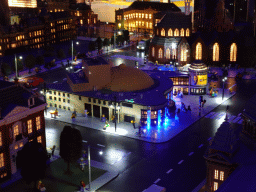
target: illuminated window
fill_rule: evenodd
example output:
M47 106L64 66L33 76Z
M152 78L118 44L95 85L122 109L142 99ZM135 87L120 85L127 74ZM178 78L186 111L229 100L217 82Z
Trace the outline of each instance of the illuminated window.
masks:
M218 188L218 182L214 182L214 190L215 192Z
M146 28L150 27L149 26L147 21L146 24Z
M16 151L18 149L18 145L16 144L14 148Z
M218 179L219 172L220 171L216 170L214 172L214 179Z
M156 29L156 35L159 35L159 31L160 30Z
M149 14L149 19L152 19L152 14Z
M235 62L237 58L237 47L235 43L232 43L230 50L230 61Z
M4 167L4 157L2 152L0 155L0 168Z
M87 19L88 24L90 24L90 19Z
M152 29L152 22L149 23L149 28Z
M41 127L40 116L39 116L37 117L36 118L36 126L37 130L41 129Z
M14 128L14 140L18 134L19 136L19 129L17 124Z
M161 36L165 36L165 30L163 28L161 31Z
M224 181L224 171L220 171L220 180L223 181Z
M138 13L136 13L136 18L138 18Z
M145 24L143 20L142 22L142 26L145 26Z
M32 120L28 120L27 122L28 130L28 134L32 133Z
M80 24L83 25L83 20L80 20ZM66 26L65 25L65 27L66 27Z
M173 32L172 29L169 29L168 32L168 36L173 36Z
M189 36L190 31L188 27L186 30L186 36Z
M40 143L42 143L42 137L40 136L37 137L37 142Z
M142 18L144 18L144 13L142 13Z
M0 146L2 146L2 132L0 132Z
M141 26L141 21L139 21L139 26Z
M219 47L218 43L215 43L213 46L213 61L219 61Z
M171 49L167 48L166 53L166 58L169 59L170 59L170 50Z
M187 50L185 49L181 49L181 61L187 61Z
M163 50L160 48L158 52L158 58L162 58L163 56Z
M139 13L139 18L141 18L141 13Z
M19 145L20 148L23 147L23 143L21 142Z
M184 29L182 28L180 32L180 36L182 36L183 38L184 34Z
M202 44L201 43L197 43L196 48L196 60L201 60L202 58Z
M145 14L145 18L148 19L148 14Z
M155 57L155 49L156 48L152 47L152 57Z
M172 51L172 59L177 59L177 55L176 48L173 48Z
M96 23L96 18L94 18L94 23Z
M179 30L177 29L175 29L174 34L174 36L179 36Z

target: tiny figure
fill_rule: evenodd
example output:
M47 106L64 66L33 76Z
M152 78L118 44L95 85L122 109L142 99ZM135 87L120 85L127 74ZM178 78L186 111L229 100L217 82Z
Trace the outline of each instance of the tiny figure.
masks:
M187 110L190 111L191 111L190 105L189 104Z
M132 120L131 122L133 125L134 129L136 129L135 126L135 120Z
M58 116L58 111L56 107L55 112L55 117Z
M106 128L110 126L108 122L109 121L106 121L103 129L106 130Z
M177 92L175 88L174 90L174 94L172 95L177 96Z
M206 102L206 100L203 100L202 105L203 108L204 106L204 105Z
M176 112L175 116L175 120L179 122L179 118Z
M103 122L107 121L106 120L106 118L104 114L103 113L101 120Z
M80 163L81 169L84 173L85 162L85 159L83 157L80 159Z
M52 148L50 148L52 151L52 156L53 158L54 154L56 147L54 144Z
M81 188L80 191L83 192L85 191L85 185L84 181L81 180L80 183Z
M44 192L46 189L44 185L41 180L38 182L37 189Z

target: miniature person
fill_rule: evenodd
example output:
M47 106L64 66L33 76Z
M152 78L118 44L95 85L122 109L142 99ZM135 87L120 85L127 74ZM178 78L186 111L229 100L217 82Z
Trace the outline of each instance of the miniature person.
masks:
M81 170L84 171L85 163L85 159L82 157L80 160L80 162Z
M133 119L131 122L133 125L134 129L136 129L135 126L135 121Z
M52 148L51 147L52 152L52 156L53 158L54 154L56 147L54 144Z
M56 107L55 112L55 117L58 116L58 111Z
M101 120L103 122L107 121L106 120L106 118L104 114L103 113Z
M109 121L106 121L103 129L106 130L106 128L110 126L108 122Z
M177 94L177 92L175 88L174 90L174 94L172 95L176 96Z
M38 189L43 192L47 190L46 189L44 185L41 180L38 182L37 189Z
M190 111L191 111L190 105L189 104L187 110Z
M84 181L81 180L80 182L81 190L79 191L84 192L85 190L85 185Z

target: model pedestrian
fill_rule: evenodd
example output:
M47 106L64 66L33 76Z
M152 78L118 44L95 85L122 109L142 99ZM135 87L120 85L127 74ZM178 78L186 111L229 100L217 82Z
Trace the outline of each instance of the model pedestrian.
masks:
M84 181L81 180L80 183L80 187L81 187L80 191L83 192L85 192L85 185Z
M52 156L53 158L54 154L56 147L54 144L52 148L51 147L52 152Z

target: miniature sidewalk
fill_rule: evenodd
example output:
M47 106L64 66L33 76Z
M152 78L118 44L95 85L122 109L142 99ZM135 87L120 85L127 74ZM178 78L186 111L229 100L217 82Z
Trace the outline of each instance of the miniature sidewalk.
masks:
M104 170L107 172L105 173L96 179L91 182L91 187L90 185L91 190L89 191L95 191L118 176L119 174L119 172L117 168L115 168L115 166L107 164L106 164L92 160L91 161L91 167L93 167ZM0 189L3 189L9 186L9 185L13 185L14 183L22 178L20 171L18 171L10 177L12 178L8 180L2 183L1 182ZM50 160L46 163L49 164L56 160L60 158L59 154L59 150L55 150L54 156L50 158ZM19 191L22 189L17 189L15 188L16 184L12 189L12 191ZM77 185L77 188L79 188L79 182ZM87 184L86 188L90 187ZM51 151L48 149L46 149L50 151L47 152L50 152ZM88 164L86 159L86 164Z
M179 109L182 101L186 106L190 105L192 111L182 112L178 113L178 118L168 119L168 121L156 127L145 127L142 129L143 133L140 137L138 134L138 123L135 124L136 129L134 129L133 124L127 122L123 122L117 123L115 133L115 125L113 122L109 122L110 126L104 130L103 129L105 123L100 120L100 118L94 117L89 116L87 117L83 114L78 113L76 118L72 122L71 116L73 111L67 111L62 109L58 109L58 116L55 118L51 118L49 111L56 109L50 106L47 110L47 115L45 115L45 118L56 120L68 123L90 128L102 131L106 133L106 134L119 135L154 143L160 143L165 142L169 140L175 136L195 122L210 112L219 105L221 104L234 95L235 93L230 94L228 90L225 90L225 96L222 102L222 88L219 91L220 94L216 97L211 97L208 95L203 96L206 101L206 103L201 110L201 116L199 116L199 96L191 95L185 95L181 98L173 97L176 103L176 107Z

